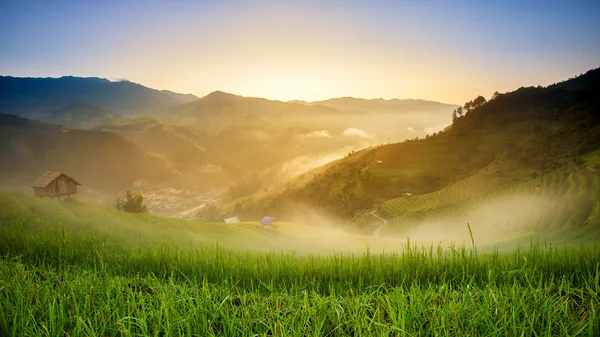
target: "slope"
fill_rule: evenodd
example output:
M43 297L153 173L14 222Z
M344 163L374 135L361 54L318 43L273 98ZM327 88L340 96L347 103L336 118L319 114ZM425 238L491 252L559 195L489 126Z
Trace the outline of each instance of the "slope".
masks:
M451 127L423 138L366 149L336 163L323 172L316 174L310 182L258 202L260 206L295 202L309 205L328 213L366 225L374 219L366 212L388 200L403 197L393 202L386 203L382 209L388 217L409 217L418 218L434 209L453 208L467 200L483 198L490 193L523 183L535 177L541 177L561 169L567 171L574 162L585 166L586 156L600 147L600 106L598 94L600 90L600 69L595 69L577 78L546 87L521 88L513 92L495 95L489 102L470 103L465 105L466 115L457 118ZM420 194L428 201L418 202ZM281 208L276 211L285 214Z
M38 118L42 122L57 124L72 128L91 129L97 126L118 121L122 117L109 110L99 108L88 104L80 103L73 103L48 113Z
M160 159L148 155L141 149L115 133L86 130L68 129L61 126L42 123L12 115L0 114L0 143L7 145L0 147L0 184L15 188L24 188L46 170L62 171L74 177L88 189L97 189L105 191L121 191L132 186L135 181L142 180L157 182L171 179L175 176Z
M380 208L380 213L392 220L391 225L384 230L388 233L413 231L417 228L443 226L445 232L452 228L462 228L467 221L485 237L521 236L542 233L549 239L565 238L578 239L597 236L600 232L600 181L598 173L600 166L600 151L595 151L583 157L581 161L564 165L540 175L534 174L516 181L511 177L498 170L497 164L490 165L472 176L437 191L421 195L400 197L383 203Z
M167 242L199 247L215 245L237 251L261 251L265 252L292 251L303 254L308 253L356 252L366 250L368 244L373 251L399 249L404 242L387 240L380 240L329 229L290 223L277 223L276 231L272 232L261 229L258 222L251 222L235 224L213 223L201 223L194 221L126 213L99 205L85 203L73 198L60 202L48 199L41 199L0 190L0 237L4 238L20 236L16 228L23 225L28 233L35 233L36 239L43 240L44 236L53 236L58 233L67 233L63 238L80 242L92 236L117 244L123 244L129 249L135 249L137 245L145 246L149 245L154 246ZM20 249L18 240L14 239L10 246L3 245L0 254L12 249ZM46 245L52 245L51 239Z
M190 169L205 164L206 150L206 144L210 141L207 135L192 128L166 123L150 117L143 116L139 116L135 118L123 119L99 126L94 129L98 130L109 131L117 133L143 149L163 159L172 167L180 172L184 173Z

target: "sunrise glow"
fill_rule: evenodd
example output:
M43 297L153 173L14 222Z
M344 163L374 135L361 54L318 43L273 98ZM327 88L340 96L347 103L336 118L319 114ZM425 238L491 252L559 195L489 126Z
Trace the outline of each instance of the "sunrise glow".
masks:
M129 1L115 3L61 2L53 3L3 2L0 6L1 29L19 36L0 35L0 67L5 75L22 76L99 76L114 80L123 78L155 88L172 90L202 96L216 90L280 100L314 100L345 96L372 98L421 98L459 104L479 94L486 95L524 85L550 84L572 74L597 66L600 59L598 37L590 28L599 12L597 3L578 6L568 3L522 2L474 4L464 1L449 3L438 1L415 2L401 1L319 1L181 1L174 3Z

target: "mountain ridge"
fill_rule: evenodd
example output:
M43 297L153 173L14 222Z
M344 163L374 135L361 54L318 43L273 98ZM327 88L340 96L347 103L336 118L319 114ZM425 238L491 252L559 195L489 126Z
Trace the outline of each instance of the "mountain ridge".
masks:
M129 81L111 81L106 78L65 76L56 78L0 76L0 111L22 116L35 118L51 111L56 110L77 102L88 104L113 111L120 115L127 116L142 114L153 114L167 110L174 106L195 100L196 96L188 94L179 94L171 91L154 89Z

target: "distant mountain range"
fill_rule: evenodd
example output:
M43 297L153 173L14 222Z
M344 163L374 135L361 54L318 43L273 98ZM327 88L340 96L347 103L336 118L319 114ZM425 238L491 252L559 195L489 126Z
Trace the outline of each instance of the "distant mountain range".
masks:
M153 158L156 167L179 176L175 180L196 183L205 187L208 181L230 185L243 178L246 182L236 187L236 196L245 196L273 185L298 171L297 159L305 166L331 156L337 156L378 143L402 140L435 132L449 124L453 105L417 100L368 100L353 98L341 98L318 102L287 102L242 96L216 91L201 98L148 88L128 81L113 82L105 79L69 77L53 78L26 78L0 77L0 113L15 115L4 119L14 121L17 116L53 124L45 126L29 121L30 129L11 130L10 124L2 127L5 141L25 149L26 158L15 152L5 152L0 157L18 165L6 171L5 177L14 182L22 175L29 179L43 169L55 168L76 174L93 186L107 185L106 180L121 176L115 186L126 186L136 180L160 181L157 175L144 173L149 170L135 164L141 179L133 179L129 173L122 175L112 169L90 169L90 173L82 173L82 164L74 158L86 158L83 153L103 153L98 158L126 166L126 161L110 159L109 152L122 153L121 148L135 147L137 162L147 162L144 156ZM54 145L54 151L40 140L45 137ZM65 152L65 156L47 156L51 151ZM119 141L112 139L114 132L120 136ZM94 130L89 133L74 129ZM88 139L96 139L99 143L93 143Z
M456 105L424 100L416 99L366 99L350 97L342 97L319 101L308 102L304 101L291 101L293 102L308 105L320 105L333 108L344 111L359 112L388 112L395 113L418 112L423 112L438 111L441 109L453 109L457 107Z
M334 108L322 106L309 106L301 104L277 101L260 98L245 97L219 91L216 91L197 100L174 108L164 118L176 120L186 124L194 124L210 133L218 133L234 125L252 115L273 123L289 125L298 119L312 119L332 115L339 115L340 111Z
M133 116L143 114L150 115L165 111L175 106L197 100L197 96L186 94L180 94L169 91L152 89L133 82L125 81L112 82L106 79L93 77L89 78L74 77L68 76L57 78L23 78L4 76L0 76L0 112L35 118L40 117L57 110L66 108L75 104L81 104L111 111L122 116Z
M113 82L103 78L91 77L87 78L67 76L56 78L24 78L0 76L0 113L10 114L71 127L90 129L102 125L109 124L122 118L130 118L142 115L151 116L171 123L192 125L209 134L217 134L246 121L248 116L254 116L273 124L280 129L299 126L320 130L336 129L340 132L363 125L365 131L382 139L393 138L399 140L407 137L422 135L436 131L449 124L451 111L458 106L438 102L408 99L404 100L365 99L346 97L313 102L295 101L285 102L260 98L244 97L220 91L216 91L201 98L188 94L180 94L164 90L156 90L128 81ZM384 132L391 125L396 126L393 133Z

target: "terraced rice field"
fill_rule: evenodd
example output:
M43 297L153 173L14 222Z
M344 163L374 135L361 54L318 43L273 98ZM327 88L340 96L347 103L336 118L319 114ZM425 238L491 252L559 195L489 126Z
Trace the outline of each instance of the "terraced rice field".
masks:
M519 213L518 219L507 219L503 225L508 229L525 228L536 231L557 230L566 228L596 226L600 223L600 178L599 171L600 156L595 153L586 158L585 164L578 166L574 164L534 178L528 177L516 182L492 166L484 169L474 175L433 193L397 198L384 203L381 208L381 214L391 219L391 224L398 226L413 221L430 221L458 217L468 221L473 209L484 206L497 200L502 200L505 211ZM490 217L502 217L501 213ZM532 203L528 210L526 203Z

